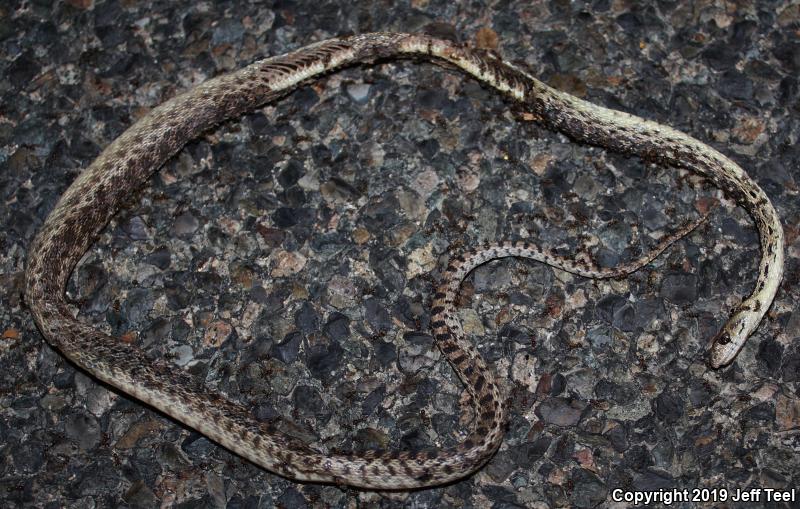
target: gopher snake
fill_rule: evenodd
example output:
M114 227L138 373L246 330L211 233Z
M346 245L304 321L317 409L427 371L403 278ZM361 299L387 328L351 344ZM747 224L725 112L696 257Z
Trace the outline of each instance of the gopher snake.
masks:
M65 192L30 246L26 277L26 298L37 324L47 340L73 362L101 380L175 418L264 468L294 479L338 483L371 488L408 488L439 484L460 478L482 466L501 444L506 411L496 381L475 348L464 339L452 310L461 279L474 267L491 259L507 256L527 256L589 277L611 277L634 271L696 225L689 225L660 243L650 255L618 269L597 269L586 262L563 260L535 246L516 241L486 245L453 258L433 299L432 329L439 346L465 384L476 407L476 423L467 438L454 447L417 452L380 451L346 454L324 454L277 431L273 425L256 421L245 408L216 394L196 391L190 377L161 360L149 360L141 350L94 329L75 319L65 299L65 285L77 262L132 193L144 185L148 177L187 142L218 123L271 101L310 79L346 65L393 57L413 56L460 69L507 96L540 119L544 124L577 140L664 164L687 168L704 175L747 210L758 227L762 253L755 291L736 307L711 347L710 363L713 368L730 363L770 306L781 278L783 263L783 236L777 213L763 191L740 167L714 149L674 129L621 112L597 106L544 85L518 67L488 53L423 35L375 33L326 40L255 64L208 81L156 107L111 143Z

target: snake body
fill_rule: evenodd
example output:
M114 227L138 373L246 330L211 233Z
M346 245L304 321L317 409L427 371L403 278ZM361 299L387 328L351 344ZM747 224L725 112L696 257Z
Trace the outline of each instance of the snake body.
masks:
M661 242L651 254L617 269L600 269L584 261L565 260L531 244L507 241L483 246L453 257L433 298L432 327L437 344L466 385L475 406L475 423L469 435L454 447L421 451L371 451L347 454L323 453L279 432L273 424L256 421L247 409L211 392L195 390L191 377L166 362L147 358L141 350L82 323L75 317L65 299L65 286L74 267L112 217L147 178L188 141L217 124L277 98L305 82L343 66L389 58L414 57L460 69L515 101L546 125L576 140L663 164L690 169L707 177L748 211L758 228L762 254L754 292L737 306L711 346L710 363L714 368L730 363L770 306L781 278L783 263L783 237L778 215L764 192L740 167L714 149L670 127L586 102L543 84L518 67L492 54L424 35L372 33L325 40L279 56L262 60L235 72L214 78L156 107L116 139L71 184L47 218L30 247L25 282L26 299L37 324L46 339L73 362L101 380L175 418L266 469L296 480L339 483L368 488L399 489L441 484L466 476L486 462L501 444L506 410L496 381L473 345L464 339L454 312L454 301L462 278L477 265L502 256L530 257L588 277L614 277L637 269L697 224L685 228Z

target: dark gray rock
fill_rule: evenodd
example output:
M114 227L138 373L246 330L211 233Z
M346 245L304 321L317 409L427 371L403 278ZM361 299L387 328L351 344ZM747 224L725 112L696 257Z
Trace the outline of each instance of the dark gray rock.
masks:
M131 507L138 508L149 508L158 505L158 499L151 489L142 481L135 481L123 496L123 500Z
M509 340L522 345L530 345L532 340L532 335L509 324L507 324L500 330L499 337L502 340Z
M742 414L743 420L747 423L758 421L766 422L770 422L774 421L775 415L775 409L772 402L763 402L748 409ZM760 423L755 425L761 425Z
M688 394L689 400L693 407L698 408L702 408L710 401L714 394L710 386L704 382L695 380L689 388Z
M759 346L757 357L759 360L763 361L766 366L768 373L774 373L781 367L783 353L784 347L772 338L768 338L763 340Z
M614 311L612 323L615 327L623 331L628 332L635 330L638 322L636 308L630 303L626 303Z
M509 456L517 468L528 469L545 455L551 443L550 437L542 437L532 442L528 442L509 448L510 453Z
M200 222L194 214L190 212L184 212L176 217L173 223L172 230L172 235L182 238L188 239L195 233L200 226Z
M362 415L366 417L372 414L381 403L383 402L386 395L386 386L380 386L369 393L362 404Z
M792 382L800 380L800 351L787 355L784 359L782 370L783 380L786 382Z
M686 305L695 302L697 295L697 278L695 274L679 273L670 273L664 277L661 287L660 296L674 304L679 305Z
M388 366L397 359L397 349L395 345L389 342L378 340L374 342L374 347L375 357L380 363L384 367Z
M510 451L507 450L498 452L490 461L486 467L486 472L496 483L503 483L516 468L515 462L512 459L512 455Z
M286 364L292 363L297 359L302 339L302 333L294 332L289 334L280 342L273 345L269 355L275 358Z
M598 318L609 323L613 323L615 314L624 306L627 304L627 298L617 295L607 295L597 302L595 309Z
M406 346L400 350L398 361L400 369L407 373L414 373L424 368L433 366L439 357L439 351L436 347L433 338L428 335L414 332L405 335Z
M171 255L168 249L162 246L152 251L146 258L146 262L157 267L162 270L168 269L171 259Z
M623 426L617 426L608 431L606 435L610 440L613 447L617 452L623 452L627 450L629 446L626 430Z
M306 416L313 416L322 413L324 407L324 403L317 390L312 387L305 385L300 385L295 388L292 398L295 410Z
M146 319L154 305L152 292L149 289L139 288L129 292L128 297L125 301L121 311L123 316L131 323L136 324L140 323Z
M418 143L418 149L423 157L428 160L432 159L439 151L439 144L437 140L433 139L428 139Z
M655 399L653 404L656 416L661 420L667 423L673 423L679 420L684 415L684 402L680 395L672 391L665 390Z
M97 447L102 437L102 432L96 418L90 414L86 413L76 413L68 417L64 425L64 429L66 434L81 450L86 451L91 450Z
M675 480L665 472L655 471L646 471L634 479L633 487L637 490L642 491L648 491L669 490L675 486Z
M295 315L295 326L302 332L306 334L318 330L320 318L313 304L305 300Z
M147 231L147 226L142 218L138 216L136 216L129 219L123 226L123 230L131 240L138 241L147 240L149 237Z
M308 502L298 490L292 487L288 487L283 492L281 496L276 499L277 507L289 509L290 508L304 509L308 507L311 507Z
M584 508L589 508L594 507L606 500L608 493L608 489L601 479L595 474L585 469L576 469L571 478L573 487L570 498L573 507Z
M607 326L600 326L592 329L588 332L586 337L594 349L600 349L609 347L613 341L613 330Z
M296 185L299 180L305 173L305 169L302 163L293 159L287 163L286 168L282 170L278 176L278 182L282 187L287 188Z
M327 321L323 328L323 332L331 339L335 341L342 341L348 338L350 334L349 323L350 325L350 319L346 316L339 313L334 313L329 316Z
M639 390L633 384L627 383L623 384L608 380L601 380L595 385L594 390L595 395L599 398L611 400L619 404L625 405L635 401L639 396Z
M648 467L653 465L653 459L646 445L634 445L626 450L623 459L624 466L635 471L641 471Z
M545 422L564 427L573 426L579 422L585 404L563 398L548 398L537 407L536 412Z
M365 317L372 328L377 332L386 332L391 328L392 324L391 318L389 313L381 304L378 299L373 298L369 298L364 301Z
M15 444L9 451L13 465L16 471L29 473L39 471L43 466L45 458L45 449L44 445L35 441L26 441L28 442Z
M493 501L493 508L504 509L520 509L524 507L523 505L519 504L514 493L506 488L494 485L487 485L481 490L489 499Z
M742 100L747 101L752 99L753 93L753 83L747 76L734 69L725 72L722 77L719 88L720 94L724 97L735 100Z
M313 376L326 382L330 382L340 367L344 353L343 349L337 341L326 345L317 345L309 349L306 358L306 365Z

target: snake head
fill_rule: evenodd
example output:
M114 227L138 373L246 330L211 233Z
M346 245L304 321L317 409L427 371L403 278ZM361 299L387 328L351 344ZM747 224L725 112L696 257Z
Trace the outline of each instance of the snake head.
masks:
M747 301L739 305L720 331L712 340L712 344L710 348L709 365L714 369L718 369L731 363L739 352L746 340L758 324L763 314Z

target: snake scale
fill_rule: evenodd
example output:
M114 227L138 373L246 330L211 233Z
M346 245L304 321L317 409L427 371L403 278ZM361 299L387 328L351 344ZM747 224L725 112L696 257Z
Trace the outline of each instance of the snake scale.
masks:
M67 358L99 379L152 406L268 470L296 480L336 483L376 489L402 489L441 484L464 477L484 464L499 447L504 433L505 407L496 380L473 345L466 341L453 311L455 297L464 276L476 266L491 259L508 256L530 257L588 277L613 277L633 271L661 252L667 245L692 229L698 221L665 238L650 254L621 268L600 270L584 260L568 261L526 242L510 241L484 245L452 258L432 302L432 330L439 347L467 387L475 407L475 421L469 435L454 447L419 451L372 451L346 454L324 453L278 431L273 424L255 420L248 409L212 392L196 390L191 377L163 360L151 360L138 348L88 326L76 318L65 298L65 286L75 266L116 212L163 163L179 151L184 144L215 125L276 99L309 80L344 66L392 58L412 57L459 69L514 101L549 127L579 141L670 166L687 168L703 175L744 207L757 225L762 255L754 292L739 304L711 345L709 364L716 368L731 362L770 306L781 278L783 265L783 234L777 213L761 188L736 164L712 148L672 128L587 102L543 84L520 68L490 53L425 35L394 33L370 33L326 40L255 63L233 73L211 79L151 110L108 146L71 184L45 221L29 249L25 282L26 301L43 336Z

